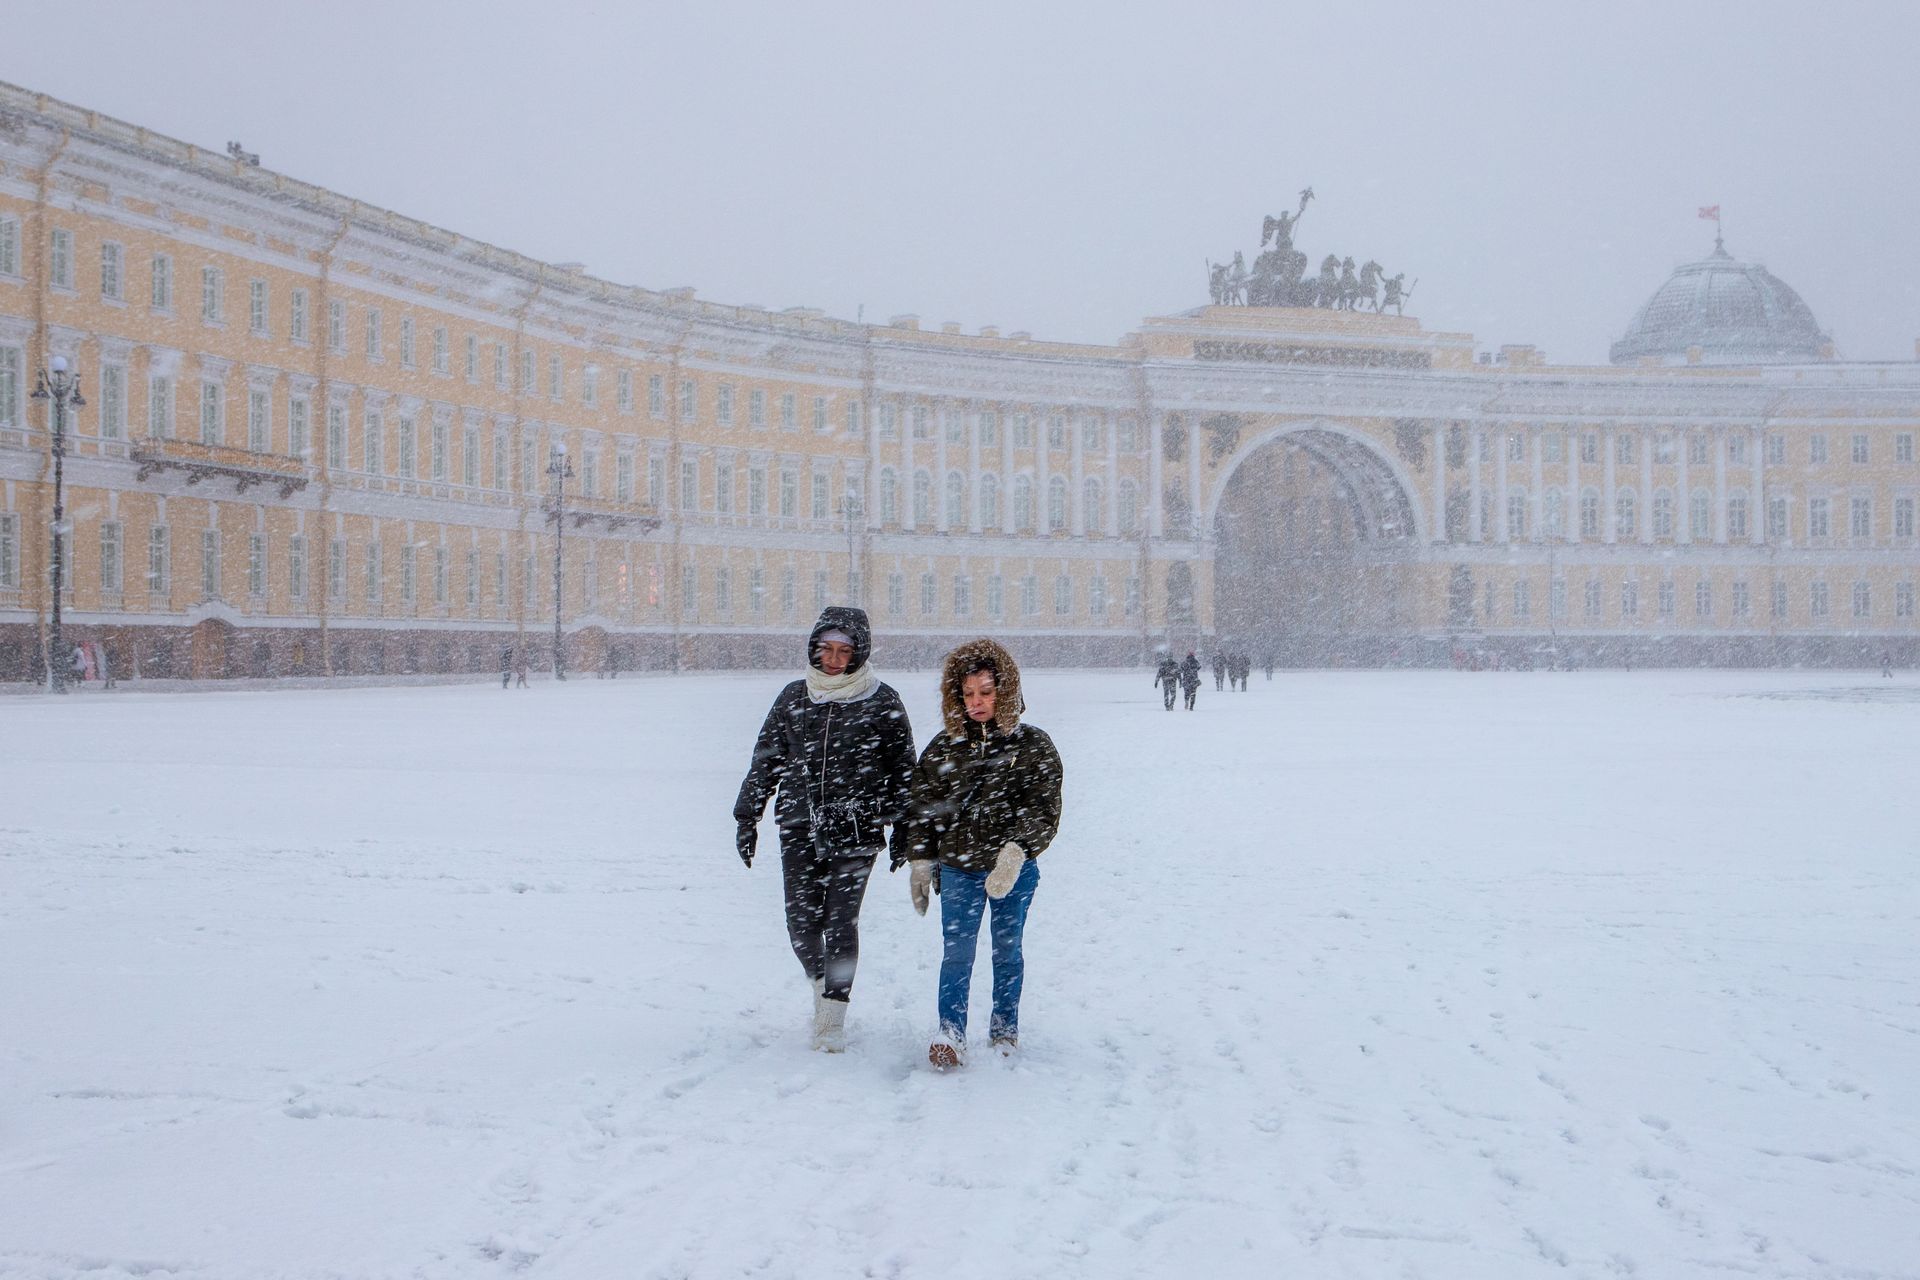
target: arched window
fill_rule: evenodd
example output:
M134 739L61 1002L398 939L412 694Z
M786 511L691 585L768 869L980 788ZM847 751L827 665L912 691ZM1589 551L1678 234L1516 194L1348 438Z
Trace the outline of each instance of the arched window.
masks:
M1032 478L1022 473L1014 478L1011 491L1013 527L1017 532L1028 532L1034 528L1034 499Z
M1049 533L1062 531L1067 528L1067 482L1064 477L1056 475L1050 478L1048 485L1047 514L1047 529Z
M1654 492L1652 503L1652 533L1655 539L1671 539L1674 533L1674 500L1671 491L1661 487Z
M946 479L945 506L946 525L951 529L962 529L967 526L965 478L960 471L950 471Z
M930 526L933 522L933 501L931 476L928 472L921 470L915 472L913 479L912 504L913 519L916 526L923 528ZM917 414L924 411L915 410Z
M1589 487L1582 490L1580 500L1580 535L1584 538L1592 538L1597 539L1600 535L1600 496L1597 489Z
M1749 535L1749 500L1744 490L1736 490L1729 494L1727 510L1727 531L1730 539L1746 539Z
M1696 541L1709 541L1713 538L1712 521L1712 497L1706 489L1695 489L1689 497L1689 528L1691 538Z
M996 529L999 524L999 500L997 476L992 473L982 475L979 485L979 501L980 523L986 529Z
M1615 532L1617 538L1630 538L1635 535L1636 525L1636 492L1630 488L1617 490L1616 499Z
M1560 538L1565 536L1565 526L1564 497L1558 489L1550 489L1544 497L1543 512L1544 534L1550 538Z
M1086 477L1083 487L1083 528L1090 533L1101 533L1105 526L1101 480L1095 477Z
M881 470L879 483L880 521L882 525L890 526L898 523L898 488L896 475L891 468Z
M1131 536L1137 533L1139 509L1137 485L1130 479L1121 481L1118 488L1117 503L1117 521L1120 533L1125 536Z

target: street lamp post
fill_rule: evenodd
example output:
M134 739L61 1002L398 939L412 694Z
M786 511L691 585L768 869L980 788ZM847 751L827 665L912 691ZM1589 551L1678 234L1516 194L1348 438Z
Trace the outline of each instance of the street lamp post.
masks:
M65 532L63 481L65 418L68 408L83 408L86 402L81 392L77 373L70 371L66 357L54 356L50 362L50 370L40 370L32 399L51 401L51 444L54 472L54 497L51 528L50 579L52 594L50 639L47 659L51 689L57 693L66 694L68 665L62 634L62 598L64 573L62 536Z
M566 446L562 443L555 443L552 448L550 462L547 473L552 480L551 508L549 515L555 526L554 601L555 616L554 629L553 669L557 681L566 679L563 654L562 612L563 588L564 481L575 474L566 456Z

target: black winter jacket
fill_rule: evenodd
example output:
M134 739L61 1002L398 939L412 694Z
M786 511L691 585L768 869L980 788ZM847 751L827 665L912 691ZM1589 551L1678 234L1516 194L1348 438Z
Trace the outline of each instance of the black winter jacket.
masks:
M1037 857L1055 839L1061 816L1062 762L1048 734L1034 726L1020 722L1008 731L969 723L963 739L944 732L929 743L913 773L912 807L906 821L896 828L890 862L937 858L941 865L974 872L991 871L1003 845L1018 842L1029 858Z
M883 824L896 822L905 809L914 761L912 732L903 702L894 689L882 682L861 701L813 702L804 679L789 683L775 699L756 741L751 765L733 806L736 823L757 824L770 796L778 789L776 820L783 833L805 832L814 828L816 815L827 815L820 825L830 852L854 854L881 848L886 844ZM808 640L808 656L811 663L823 634L837 628L853 641L855 670L866 665L872 645L865 612L845 605L824 609Z

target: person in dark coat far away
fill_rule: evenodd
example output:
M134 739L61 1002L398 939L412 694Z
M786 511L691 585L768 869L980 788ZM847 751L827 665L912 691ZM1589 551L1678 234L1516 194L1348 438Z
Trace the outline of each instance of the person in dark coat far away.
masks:
M1015 1049L1024 972L1022 941L1028 910L1039 880L1038 857L1054 841L1061 815L1062 765L1047 733L1019 719L1024 708L1018 667L1009 652L989 638L963 644L946 656L940 678L943 730L928 744L914 772L908 814L894 832L890 866L911 863L910 891L915 910L924 915L937 880L941 901L943 952L937 997L940 1031L929 1047L929 1063L941 1071L960 1066L965 1053L970 987L983 915L991 914L993 993L989 1032L992 1046L1004 1055Z
M1165 709L1173 710L1179 676L1179 668L1169 653L1163 655L1160 661L1154 683L1163 690Z
M1194 709L1200 682L1201 666L1194 651L1190 651L1179 667L1179 676L1181 688L1184 694L1184 707L1189 710Z
M513 670L513 646L509 644L504 644L501 650L501 665L502 685L503 691L509 688Z
M1211 665L1217 691L1223 691L1225 679L1228 671L1228 659L1223 650L1216 650L1211 656Z
M762 812L775 790L789 941L814 990L814 1048L837 1053L845 1048L845 1019L858 957L858 915L876 855L886 844L885 825L896 822L905 808L915 758L907 711L895 690L878 680L870 663L871 636L867 614L856 607L831 606L824 610L808 638L806 675L781 689L764 721L734 807L739 857L751 868Z

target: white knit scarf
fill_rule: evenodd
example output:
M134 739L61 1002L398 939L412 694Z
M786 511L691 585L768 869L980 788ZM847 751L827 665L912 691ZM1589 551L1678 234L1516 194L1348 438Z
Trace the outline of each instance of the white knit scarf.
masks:
M879 685L878 679L870 662L837 676L829 676L809 663L805 676L810 700L815 703L860 701L871 695Z

